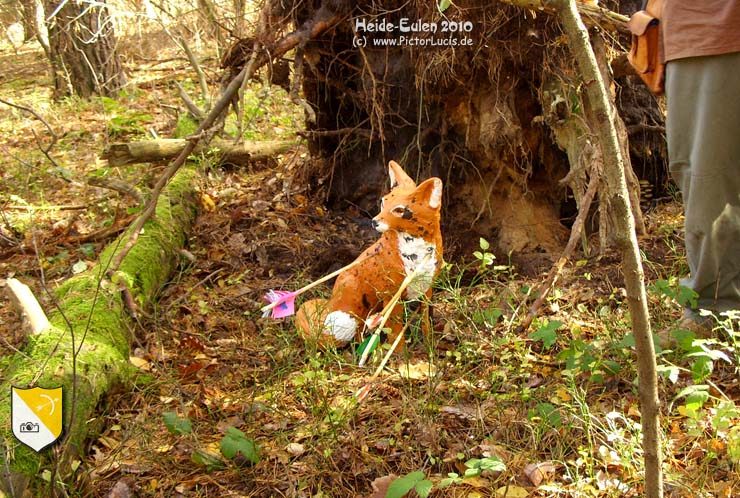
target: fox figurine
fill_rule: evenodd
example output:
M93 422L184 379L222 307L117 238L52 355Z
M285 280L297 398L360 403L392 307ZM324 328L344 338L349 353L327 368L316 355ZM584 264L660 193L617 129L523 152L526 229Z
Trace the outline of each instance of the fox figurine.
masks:
M408 274L417 272L402 296L412 301L427 296L422 302L422 329L427 335L431 328L428 305L432 290L432 283L442 266L443 245L440 227L440 213L443 185L439 178L430 178L417 186L396 161L389 161L389 172L391 190L382 200L380 213L372 219L373 227L382 235L358 257L358 263L338 276L329 299L316 299L305 302L297 312L295 325L304 339L317 341L322 345L344 346L354 339L359 339L364 327L365 320L388 304ZM387 323L390 327L389 340L395 340L402 328L403 305L396 304ZM402 350L405 342L400 338L398 350Z

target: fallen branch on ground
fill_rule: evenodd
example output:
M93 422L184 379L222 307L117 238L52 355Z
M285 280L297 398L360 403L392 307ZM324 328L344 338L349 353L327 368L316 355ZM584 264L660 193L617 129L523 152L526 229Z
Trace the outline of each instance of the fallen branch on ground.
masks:
M189 140L183 139L159 139L112 144L107 147L101 157L108 160L110 166L116 167L136 163L152 162L172 159L182 152L189 145ZM236 144L229 141L214 139L209 146L200 143L193 149L192 153L206 152L220 155L221 161L233 164L243 164L256 160L262 160L284 152L299 143L294 140L254 141L248 141Z

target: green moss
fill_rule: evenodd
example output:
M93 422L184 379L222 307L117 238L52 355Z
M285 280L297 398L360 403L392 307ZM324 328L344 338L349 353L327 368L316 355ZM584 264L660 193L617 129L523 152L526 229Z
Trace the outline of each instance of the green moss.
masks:
M52 326L44 333L29 338L23 352L5 360L5 381L0 388L0 436L11 444L14 440L10 426L10 386L26 387L32 384L44 387L64 386L63 403L65 423L65 444L70 445L74 453L82 453L90 428L88 422L105 393L114 385L130 382L132 370L128 362L130 338L127 325L128 313L121 298L120 285L125 284L143 307L148 307L175 267L179 253L195 215L195 205L191 187L197 171L189 165L177 174L158 203L155 217L146 223L137 243L122 262L115 284L101 279L111 258L123 245L127 239L126 233L102 253L99 265L70 279L56 290L59 306L65 312L54 312L48 317ZM47 453L38 454L22 445L17 445L10 467L13 473L36 478L41 467L47 465ZM0 467L4 464L0 454Z
M193 134L198 129L199 125L189 114L185 113L186 114L181 114L178 118L175 131L175 138L184 138Z

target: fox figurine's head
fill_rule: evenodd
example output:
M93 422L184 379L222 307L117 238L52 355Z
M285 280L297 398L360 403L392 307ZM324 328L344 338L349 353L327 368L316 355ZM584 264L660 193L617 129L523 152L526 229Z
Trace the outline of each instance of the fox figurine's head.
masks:
M441 179L434 177L426 180L417 186L413 180L405 173L399 164L394 161L389 161L389 173L391 188L390 192L382 198L380 213L373 220L373 225L376 230L382 233L390 230L407 233L415 236L427 238L438 230L441 206L443 185Z

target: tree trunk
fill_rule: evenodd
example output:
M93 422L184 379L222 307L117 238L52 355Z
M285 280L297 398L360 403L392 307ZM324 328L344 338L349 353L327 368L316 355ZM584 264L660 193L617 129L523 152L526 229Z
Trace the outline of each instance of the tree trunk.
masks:
M35 22L36 15L35 0L21 0L22 14L22 22L24 30L24 42L30 41L36 33Z
M644 493L647 498L659 498L663 496L662 484L659 415L660 404L658 391L657 368L651 332L640 252L637 240L635 223L630 207L630 201L625 174L625 163L615 124L616 111L609 101L605 84L589 41L587 32L577 12L574 0L558 0L554 3L560 7L560 18L569 39L570 45L583 77L584 87L594 111L590 124L599 141L603 156L606 193L614 217L618 247L622 250L626 289L638 362L639 393L643 438L643 447L645 467L645 486Z
M63 387L63 438L58 453L61 457L54 473L62 478L68 477L70 463L84 451L85 441L91 430L88 424L97 406L111 389L128 378L131 322L122 290L139 306L147 307L168 279L178 262L179 250L184 244L196 213L196 202L193 187L196 171L191 167L184 169L175 177L158 203L156 218L148 222L138 242L123 261L112 282L101 281L111 258L120 248L120 241L129 237L127 232L104 250L98 266L68 280L54 292L59 308L49 315L50 326L40 333L30 337L22 351L13 357L0 385L0 449L5 448L7 452L0 452L0 485L11 496L24 496L28 487L34 490L29 496L50 496L39 488L48 485L39 478L42 468L49 466L49 452L37 453L24 445L16 444L10 426L10 386L23 387Z
M50 61L54 77L54 98L72 95L87 98L94 94L105 96L113 96L127 81L118 53L112 20L104 0L95 3L66 1L62 3L52 1L46 5L46 12L53 16L48 25L50 55Z

